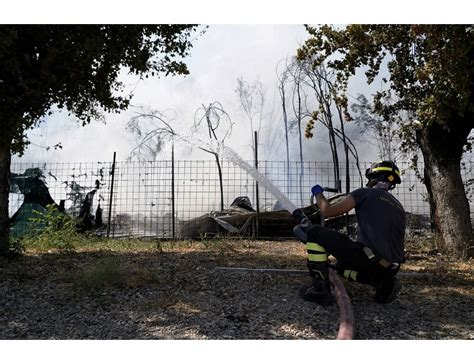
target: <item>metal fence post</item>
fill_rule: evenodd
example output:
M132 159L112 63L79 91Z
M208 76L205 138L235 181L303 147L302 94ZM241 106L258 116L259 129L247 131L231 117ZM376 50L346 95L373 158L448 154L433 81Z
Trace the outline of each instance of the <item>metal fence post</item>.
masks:
M348 195L350 191L350 179L349 160L349 152L347 143L345 143L344 147L345 147L346 167L346 195ZM349 215L347 211L346 213L346 219L345 224L346 230L346 234L349 235Z
M110 194L109 205L108 216L107 233L107 237L110 237L111 218L113 199L114 180L115 174L116 155L115 151L113 155L113 160L111 174L111 181Z
M259 188L258 181L255 182L256 194L256 233L255 235L257 240L259 237L259 220L260 216L259 195ZM254 133L255 143L254 147L255 161L255 169L258 170L258 135L256 130Z
M175 230L175 166L174 147L174 143L172 143L171 158L171 189L172 197L171 195L172 207L172 239L174 240L176 239Z

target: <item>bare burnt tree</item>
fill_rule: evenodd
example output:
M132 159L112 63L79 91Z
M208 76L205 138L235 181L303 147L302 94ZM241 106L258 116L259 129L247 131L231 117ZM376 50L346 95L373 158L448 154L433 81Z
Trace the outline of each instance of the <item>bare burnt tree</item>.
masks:
M313 68L310 62L302 62L293 58L279 62L285 67L277 67L278 88L280 96L283 117L287 155L287 176L289 176L289 136L292 131L297 132L299 151L299 159L301 166L299 177L299 183L300 199L304 200L302 184L304 174L303 161L303 126L306 120L310 119L306 126L305 137L310 139L313 135L312 131L316 122L320 123L328 130L328 138L333 164L333 170L334 180L338 189L342 192L340 173L340 159L339 154L341 147L345 157L346 167L346 190L350 188L348 174L349 156L354 157L359 173L360 180L362 185L362 175L360 169L357 149L351 140L346 134L344 123L352 119L347 110L347 98L343 95L339 94L335 85L337 81L332 74L324 67ZM291 182L287 181L290 187Z
M343 94L338 93L336 85L337 80L332 72L328 71L324 64L314 68L311 62L305 61L301 61L300 66L302 70L302 82L309 91L316 102L317 108L315 112L312 105L305 104L306 115L310 117L306 127L305 136L310 139L313 135L313 129L316 122L320 122L328 131L328 137L333 163L333 175L338 189L342 191L340 183L340 162L338 148L339 144L342 143L345 160L347 169L350 154L354 158L359 174L361 185L363 180L360 169L358 153L356 148L350 138L346 135L344 123L352 119L347 110L347 97ZM346 171L346 193L349 188L348 174ZM339 120L339 128L334 125Z
M140 161L145 161L156 160L157 156L163 148L166 142L171 142L174 138L179 136L171 126L171 124L176 118L176 113L170 109L164 111L154 110L147 110L143 107L140 107L138 112L131 118L127 125L127 130L135 136L137 143L129 155L129 160L136 159ZM219 102L214 102L206 106L204 105L195 112L194 119L194 133L205 131L209 140L223 143L227 137L231 134L233 123L227 113ZM222 169L218 153L209 148L203 147L197 147L200 149L215 156L218 171L220 183L221 210L224 208L224 204L222 174Z
M305 77L304 70L301 63L294 60L293 61L288 68L292 83L292 106L294 118L291 123L291 129L296 129L298 137L298 144L300 167L299 179L298 184L301 202L304 202L303 181L304 172L303 145L302 123L305 117L304 110L304 105L306 102L306 94L304 90L304 79Z
M285 62L284 66L281 72L278 71L278 64L277 69L278 89L280 97L282 109L282 115L284 127L285 142L286 154L286 170L287 188L290 188L290 175L289 170L290 166L289 143L289 131L290 127L288 118L287 105L287 91L286 89L289 82L289 71L288 60L284 60ZM279 62L279 64L283 62L283 60Z
M146 161L155 160L162 149L166 141L170 141L176 134L171 125L176 118L176 112L170 109L162 111L156 110L146 110L145 107L139 107L139 111L131 118L127 124L126 129L135 136L136 141L136 145L129 154L128 160L136 159L140 161Z
M328 77L326 69L323 67L313 68L311 64L305 63L301 65L305 72L305 77L303 81L311 91L318 105L318 109L312 112L308 109L308 114L312 116L308 126L312 127L315 121L318 121L328 129L328 137L333 163L333 174L335 183L339 184L340 179L339 164L339 157L337 147L336 134L334 129L333 104L333 97L327 81ZM306 136L311 136L308 132Z
M236 92L242 109L246 118L250 125L250 141L253 141L255 131L260 134L264 117L264 110L266 101L265 96L266 91L264 85L258 81L251 83L246 82L243 78L238 78ZM254 151L254 147L253 143L250 143L253 152Z
M231 135L233 123L230 117L220 102L213 102L207 106L203 105L195 112L194 123L194 130L197 131L207 130L207 135L211 141L215 141L220 144L224 143L225 139ZM220 207L222 211L224 208L224 199L223 184L222 169L219 154L211 148L199 147L202 150L213 155L215 159L218 170L219 181L220 185Z

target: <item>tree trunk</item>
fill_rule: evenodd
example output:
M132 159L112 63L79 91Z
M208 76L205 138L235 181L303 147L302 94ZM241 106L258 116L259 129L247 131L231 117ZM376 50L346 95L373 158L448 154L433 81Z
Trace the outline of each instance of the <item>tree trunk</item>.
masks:
M290 166L289 143L289 139L288 120L286 106L286 101L285 94L284 85L283 83L280 87L280 93L282 101L283 119L284 123L285 135L286 159L286 193L289 193L290 189Z
M444 128L437 123L417 131L417 140L422 150L424 161L424 181L427 188L430 207L433 217L434 228L437 235L436 243L439 251L456 258L466 259L471 254L470 249L472 242L472 228L470 218L470 209L460 171L460 163L462 156L462 148L470 130L468 126L462 127L462 121L458 121L457 125L449 129Z
M9 239L9 230L10 226L9 221L9 191L10 187L9 182L10 176L11 158L10 143L2 141L0 144L0 255L4 256L8 254L10 246Z
M223 183L222 170L219 158L219 156L216 152L214 155L216 160L216 163L218 168L218 172L220 188L220 206L222 212L224 209L224 200Z
M298 83L298 92L297 90L298 97L298 101L297 122L298 128L299 156L300 162L299 181L300 203L302 207L305 202L305 195L303 189L304 166L303 151L302 139L303 139L301 127L302 119L301 103L303 102L301 100L300 87Z

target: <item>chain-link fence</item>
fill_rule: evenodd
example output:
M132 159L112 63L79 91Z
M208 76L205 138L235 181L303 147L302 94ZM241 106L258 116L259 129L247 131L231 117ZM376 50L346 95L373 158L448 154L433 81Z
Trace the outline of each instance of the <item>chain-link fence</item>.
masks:
M215 161L177 160L163 160L150 162L56 163L38 164L16 163L12 165L12 187L10 197L9 213L15 225L27 224L29 214L24 211L42 207L38 198L46 191L61 210L86 222L82 228L102 235L117 236L133 236L157 238L191 238L221 235L250 236L264 238L289 237L295 222L271 193L266 183L259 183L258 188L252 176L242 169L227 161L221 161L221 175ZM334 174L333 162L258 161L258 170L298 207L308 206L310 202L310 188L316 183L333 188L340 186L343 193L346 189L346 164L340 163L340 183L336 183L338 176ZM426 198L426 189L408 163L397 163L402 172L402 183L393 192L411 216L423 226L429 226L429 208ZM358 167L352 162L348 167L350 179L348 188L352 190L365 184L364 170L371 164L363 162ZM472 220L474 212L472 198L473 162L466 162L463 168L463 177L466 182ZM247 163L253 166L255 161Z

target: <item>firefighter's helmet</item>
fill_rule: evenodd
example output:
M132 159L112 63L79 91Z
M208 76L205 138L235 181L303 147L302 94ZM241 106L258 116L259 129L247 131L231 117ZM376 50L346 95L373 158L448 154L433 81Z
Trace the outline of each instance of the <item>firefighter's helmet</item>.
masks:
M369 181L374 179L378 179L380 181L388 182L393 187L397 184L401 183L400 173L399 169L394 162L390 161L378 161L380 162L373 163L370 168L367 169L365 174Z

